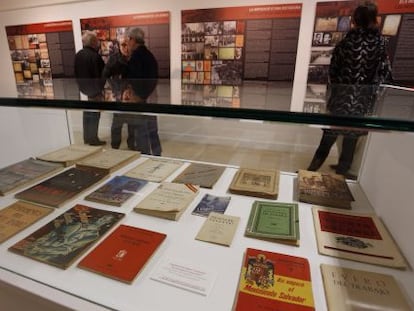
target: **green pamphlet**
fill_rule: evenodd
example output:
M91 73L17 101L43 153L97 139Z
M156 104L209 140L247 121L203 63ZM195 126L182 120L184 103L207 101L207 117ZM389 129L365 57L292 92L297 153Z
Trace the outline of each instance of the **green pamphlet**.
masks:
M254 201L245 232L246 236L274 241L277 242L298 245L300 236L299 229L298 205L294 203L284 203L261 201Z

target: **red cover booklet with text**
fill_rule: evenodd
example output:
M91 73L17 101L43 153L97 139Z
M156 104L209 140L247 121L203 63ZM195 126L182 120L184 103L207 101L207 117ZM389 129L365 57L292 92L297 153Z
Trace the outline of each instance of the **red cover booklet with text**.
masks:
M125 225L121 225L104 240L83 259L79 263L78 267L127 283L132 283L134 279L143 268L149 259L166 237L166 234Z
M307 259L303 258L249 248L248 248L245 253L240 279L238 291L233 310L238 311L254 311L258 310L275 311L306 311L315 310L314 305L309 264Z

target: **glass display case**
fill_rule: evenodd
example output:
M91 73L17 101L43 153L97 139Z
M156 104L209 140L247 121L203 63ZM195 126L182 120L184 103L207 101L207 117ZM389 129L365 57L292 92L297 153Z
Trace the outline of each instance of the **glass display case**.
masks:
M412 89L384 84L377 93L376 104L367 115L344 116L325 113L290 112L292 85L277 83L247 83L239 86L183 85L180 91L172 87L177 81L125 81L120 85L107 83L102 98L89 99L78 92L79 81L56 79L52 97L28 86L17 98L0 98L0 109L5 120L9 117L8 132L0 137L4 152L1 162L2 167L30 157L34 157L71 144L83 144L83 118L85 112L100 112L99 138L106 142L104 148L111 148L111 128L116 117L122 115L127 117L125 123L144 124L149 132L155 132L160 140L161 151L143 150L140 158L111 174L113 176L121 175L149 158L158 157L181 160L184 165L166 179L170 182L191 163L208 163L224 167L224 172L212 189L201 188L198 194L177 222L134 213L133 208L159 185L155 182L150 182L128 202L120 207L113 207L84 200L86 195L101 186L103 182L77 197L0 245L0 260L1 280L69 308L75 299L101 310L141 310L155 311L170 308L181 310L231 310L235 300L244 253L248 247L305 258L309 261L315 310L328 310L320 268L322 263L393 275L409 303L413 307L414 274L410 266L414 263L414 254L410 240L413 216L412 201L414 169L411 157L414 147L414 93ZM346 181L356 201L352 203L352 211L374 213L382 219L404 255L409 267L401 270L320 255L317 249L311 204L299 202L297 194L297 171L308 166L322 134L322 129L368 132L357 152L355 172L357 176ZM64 270L12 253L8 248L76 204L81 204L126 214L120 223L164 233L168 237L130 285L78 268L78 263L95 245ZM299 203L300 247L245 237L244 233L252 204L259 198L228 193L228 188L239 167L262 169L278 169L280 173L278 202ZM196 241L195 236L206 219L191 213L205 194L232 197L226 213L241 218L231 247ZM213 278L211 291L205 296L153 281L154 272L163 259L187 263L211 272ZM333 150L321 170L332 172L328 164L336 164L338 154ZM121 128L122 141L118 148L128 150L127 125ZM1 209L15 201L14 193L0 197ZM47 296L48 288L59 293L53 297ZM373 86L360 86L359 91L363 92Z

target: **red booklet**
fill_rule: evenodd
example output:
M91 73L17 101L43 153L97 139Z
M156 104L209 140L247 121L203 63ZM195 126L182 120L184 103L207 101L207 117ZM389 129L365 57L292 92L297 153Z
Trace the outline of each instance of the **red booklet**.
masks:
M234 311L253 311L258 310L277 311L281 310L286 311L305 311L315 310L312 291L310 271L308 260L304 258L248 248L245 253L245 257L243 263L237 296L234 306Z
M127 283L132 283L134 279L143 268L149 259L166 237L166 234L125 225L120 225L104 240L83 259L78 265L81 268Z

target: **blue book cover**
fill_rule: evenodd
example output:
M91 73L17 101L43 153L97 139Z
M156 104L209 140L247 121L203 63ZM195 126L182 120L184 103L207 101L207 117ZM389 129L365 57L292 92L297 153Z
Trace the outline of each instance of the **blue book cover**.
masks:
M209 216L210 212L214 212L224 214L225 210L226 210L231 198L230 196L223 196L225 197L210 195L212 194L205 194L204 196L193 211L192 214L207 217Z
M146 185L147 181L139 179L126 176L116 176L104 185L84 198L87 200L110 205L120 206Z

